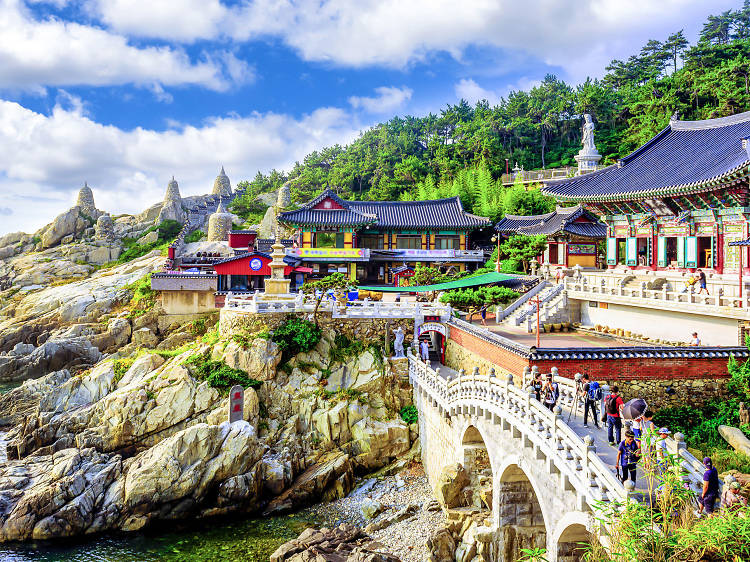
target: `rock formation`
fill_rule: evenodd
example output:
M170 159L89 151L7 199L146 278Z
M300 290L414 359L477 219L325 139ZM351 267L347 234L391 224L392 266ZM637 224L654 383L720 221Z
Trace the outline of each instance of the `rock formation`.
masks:
M182 201L179 190L178 184L173 175L172 180L168 184L163 203L157 219L157 224L167 220L175 220L181 223L185 223L186 215L182 205Z
M353 486L355 471L369 472L408 452L417 439L401 419L385 420L398 407L384 391L389 374L380 373L370 357L355 356L350 361L359 371L371 369L369 391L350 389L354 398L334 400L311 390L319 389L323 373L315 361L328 363L335 333L327 330L314 350L290 360L291 374L277 370L282 356L277 344L259 337L244 345L230 338L210 346L197 340L191 349L168 359L146 353L129 362L125 371L108 357L76 377L63 370L24 384L7 400L0 399L0 417L19 422L7 433L9 461L0 465L0 481L13 483L0 506L0 541L56 538L113 530L136 530L159 520L253 512L281 513L325 499L344 497ZM228 397L202 379L195 362L209 359L233 365L261 383L257 389L246 387L242 421L227 423ZM110 320L111 338L122 337L115 322L126 319ZM131 323L134 334L148 318ZM344 368L336 363L328 366L331 372ZM363 373L354 380L364 382Z
M95 230L95 235L96 239L108 242L114 241L115 237L114 228L114 224L110 215L108 214L102 214L97 220Z
M343 524L333 529L323 528L319 530L311 528L307 529L297 538L282 545L270 556L270 562L305 562L309 561L322 562L399 562L398 558L385 552L382 545L374 541L362 531L349 524Z
M288 209L291 205L291 198L290 185L288 181L281 186L278 193L276 206L281 210Z
M225 210L223 204L221 198L216 212L209 217L208 230L208 241L224 241L228 240L229 231L232 229L233 219L233 215Z
M223 165L219 174L216 178L213 185L212 194L217 195L221 197L230 197L232 194L232 189L230 181L224 170Z

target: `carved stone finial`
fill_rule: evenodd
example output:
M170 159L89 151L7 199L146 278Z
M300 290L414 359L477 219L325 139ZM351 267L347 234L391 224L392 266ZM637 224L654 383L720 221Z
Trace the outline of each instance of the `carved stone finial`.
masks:
M675 110L675 111L670 118L670 122L675 122L680 120L680 117L681 115L679 110Z

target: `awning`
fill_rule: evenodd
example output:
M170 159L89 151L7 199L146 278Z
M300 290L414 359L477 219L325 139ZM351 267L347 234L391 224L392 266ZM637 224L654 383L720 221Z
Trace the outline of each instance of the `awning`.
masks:
M400 287L384 286L360 286L358 289L377 292L399 292L403 293L412 292L420 292L441 291L483 285L492 284L510 280L516 280L523 277L521 276L491 272L472 277L468 277L454 281L430 285L418 286L404 286Z
M290 266L286 266L284 271L284 275L288 275L292 272L308 274L313 272L312 268L301 266L294 267Z

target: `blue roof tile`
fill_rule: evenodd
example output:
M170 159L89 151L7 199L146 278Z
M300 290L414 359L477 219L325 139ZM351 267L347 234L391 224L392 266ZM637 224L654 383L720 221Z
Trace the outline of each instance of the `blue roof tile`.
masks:
M571 178L546 181L543 192L560 200L613 201L699 191L735 172L750 166L750 149L743 147L742 139L750 138L750 111L729 117L700 121L673 121L652 139L616 164L595 172Z

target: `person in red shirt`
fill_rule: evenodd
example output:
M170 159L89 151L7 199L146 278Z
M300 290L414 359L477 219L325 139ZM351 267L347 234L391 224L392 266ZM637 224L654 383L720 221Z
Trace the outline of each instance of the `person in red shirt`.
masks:
M609 395L605 398L604 409L606 416L608 435L608 440L610 445L615 446L621 442L622 425L621 410L624 404L622 397L618 395L619 390L618 386L614 385Z

